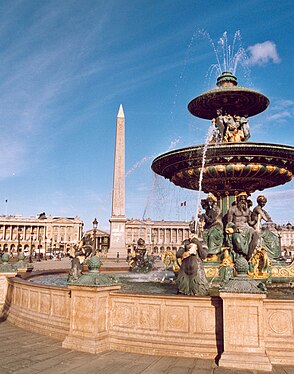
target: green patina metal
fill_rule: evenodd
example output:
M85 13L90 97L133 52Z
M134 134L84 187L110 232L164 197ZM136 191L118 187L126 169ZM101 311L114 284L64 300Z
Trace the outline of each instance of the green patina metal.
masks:
M113 285L118 284L118 279L114 276L110 276L106 274L100 274L99 270L101 266L101 262L100 257L96 255L91 257L88 263L88 269L89 269L88 273L83 273L78 280L77 280L71 283L74 285L93 286L109 286Z
M243 250L241 256L246 263L252 259L248 273L251 277L266 280L283 278L287 272L286 280L294 278L294 265L288 266L284 264L265 269L262 263L279 257L280 245L275 235L268 231L257 230L248 214L240 214L252 230L248 234L248 239L239 219L240 229L234 224L230 227L227 223L231 224L232 216L234 210L232 206L238 203L238 196L244 194L248 197L256 191L281 185L291 181L294 173L294 147L286 145L248 142L250 135L249 124L247 118L263 112L269 106L269 99L261 93L237 85L237 79L231 72L224 72L217 79L217 87L202 94L191 101L188 106L189 111L196 117L212 120L213 128L213 134L206 145L202 144L168 152L155 158L151 166L153 171L169 180L176 185L183 188L211 193L216 197L218 206L221 210L224 223L225 237L222 248L229 248L230 253L238 253L242 243ZM238 277L234 277L230 282L230 292L264 292L257 284L240 271ZM220 262L214 264L210 262L205 264L206 271L213 279L217 278L223 281L232 278L232 266L221 264L220 271L215 271L215 267L220 267ZM211 234L204 225L204 231L209 238L204 236L208 245ZM257 257L266 250L261 260ZM262 267L260 272L257 268L257 264ZM249 211L249 204L244 211ZM205 217L205 225L209 222ZM234 261L239 258L232 256ZM200 186L200 175L202 178Z
M217 79L217 83L216 83L218 87L222 86L225 82L229 82L233 84L235 86L237 86L238 82L237 81L237 77L235 76L230 72L223 72Z
M249 268L246 259L243 257L241 257L236 260L235 264L235 268L237 275L223 284L220 288L220 292L235 293L263 294L267 293L266 292L266 288L263 282L257 281L248 277L247 273Z
M0 273L6 273L13 272L15 271L14 267L10 264L8 263L9 259L9 255L8 253L4 253L2 256L2 264L0 264Z
M13 265L14 270L19 271L17 270L22 270L31 271L33 269L33 265L25 260L25 256L21 251L18 256L18 261L14 264Z

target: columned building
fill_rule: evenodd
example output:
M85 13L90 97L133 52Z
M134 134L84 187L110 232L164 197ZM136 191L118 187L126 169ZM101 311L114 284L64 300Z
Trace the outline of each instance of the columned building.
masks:
M280 245L282 250L286 250L287 254L292 256L294 259L294 227L291 223L283 224L267 223L267 228L271 231L276 235L277 235L280 241Z
M144 220L134 219L129 219L126 223L126 247L130 250L137 242L138 238L143 238L149 253L157 254L173 248L177 250L184 240L189 238L189 222L179 221L154 221L149 218Z
M65 253L76 243L82 238L83 228L83 222L79 217L71 218L65 217L47 216L43 213L36 217L8 216L0 216L0 251L16 253L22 251L26 253L37 253L42 254L49 253L53 254L61 252Z

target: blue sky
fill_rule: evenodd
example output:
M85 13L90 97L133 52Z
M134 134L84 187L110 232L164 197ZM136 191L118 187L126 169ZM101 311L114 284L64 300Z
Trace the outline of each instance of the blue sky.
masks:
M152 174L150 167L153 157L168 150L203 143L210 123L193 117L186 109L190 100L215 85L215 76L208 77L209 67L217 62L210 40L199 30L204 30L216 45L225 32L231 45L238 29L240 33L236 46L243 46L248 58L246 68L239 65L236 72L239 84L260 91L270 98L271 105L265 112L250 119L252 141L294 145L293 41L293 20L294 2L290 0L277 1L263 0L246 1L134 0L66 0L60 1L0 1L0 144L1 148L0 169L0 214L19 214L32 217L43 211L48 214L73 217L78 215L85 221L85 228L90 228L93 218L97 217L101 229L109 229L108 220L111 214L111 199L116 115L122 102L126 119L126 214L127 218L189 219L195 211L197 193L179 189ZM267 210L276 222L293 222L294 186L292 181L286 185L262 192L268 197ZM180 207L181 201L187 201L187 208Z

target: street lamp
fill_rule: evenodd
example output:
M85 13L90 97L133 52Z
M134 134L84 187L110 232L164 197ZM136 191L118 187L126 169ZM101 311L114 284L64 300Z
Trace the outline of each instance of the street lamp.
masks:
M42 238L43 237L39 236L39 241L38 256L38 260L40 263L41 259L41 244Z
M44 239L45 247L45 260L47 260L47 239L46 235Z
M30 247L29 258L29 262L32 263L32 244L34 235L32 231L31 234L30 239Z
M94 240L94 244L92 254L94 255L96 254L97 246L96 240L97 232L98 222L96 218L94 218L93 223L93 230Z
M17 251L18 255L20 252L20 245L21 233L22 231L20 227L18 227L18 238Z
M53 238L51 238L50 241L50 246L49 259L51 259L52 249Z

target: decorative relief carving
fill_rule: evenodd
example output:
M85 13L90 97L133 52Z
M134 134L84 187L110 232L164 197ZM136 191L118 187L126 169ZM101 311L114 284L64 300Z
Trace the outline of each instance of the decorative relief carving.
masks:
M215 330L215 311L214 309L204 308L201 309L195 308L196 309L194 313L194 319L195 333L198 332L207 332L205 333L212 332L212 334Z
M167 308L164 313L165 321L165 325L166 331L171 332L185 332L185 333L189 332L189 307L187 306L185 307L173 306Z
M210 278L214 278L218 276L219 276L219 267L215 266L210 266L212 267L207 266L207 264L205 264L204 268L206 276L206 277Z
M54 294L53 292L52 297L52 311L53 315L60 317L65 317L67 309L65 307L67 301L65 298L65 297L64 293L58 293ZM85 302L89 303L89 298L84 298ZM82 304L81 307L82 308L83 308Z
M49 315L50 311L50 295L49 293L41 292L40 295L40 312Z
M160 306L158 305L141 304L139 307L139 328L151 330L160 330Z
M133 303L121 302L116 302L113 304L112 311L112 316L113 326L118 326L123 327L134 326L134 305Z
M271 271L272 275L272 277L294 277L294 260L290 265L280 266L273 266Z
M30 291L30 309L34 311L38 311L39 301L39 293L34 291Z
M28 308L29 304L29 291L26 289L22 289L21 291L20 289L21 295L21 306L25 308Z
M278 310L280 311L275 311L270 314L269 313L268 323L270 330L276 334L281 335L291 335L293 330L292 323L292 314L290 310L285 311L287 310L282 311Z

